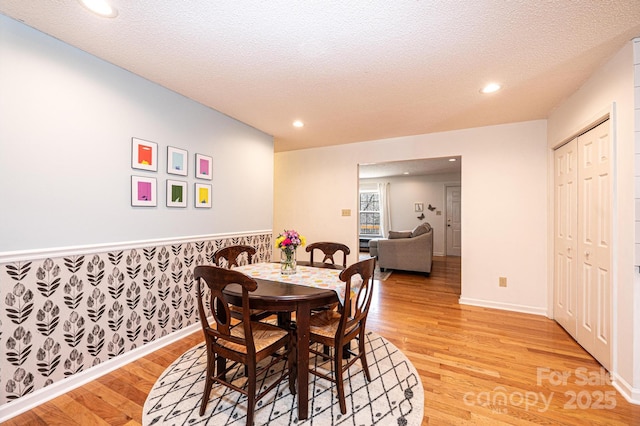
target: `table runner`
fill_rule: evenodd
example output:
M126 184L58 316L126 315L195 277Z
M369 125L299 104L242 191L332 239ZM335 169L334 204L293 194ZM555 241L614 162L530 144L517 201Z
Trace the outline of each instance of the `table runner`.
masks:
M306 286L333 290L337 293L340 303L344 306L346 283L339 279L340 270L327 268L321 268L297 265L297 273L289 275L284 275L280 273L280 263L253 263L232 268L251 277ZM357 275L352 278L352 295L356 293L362 282L361 276Z

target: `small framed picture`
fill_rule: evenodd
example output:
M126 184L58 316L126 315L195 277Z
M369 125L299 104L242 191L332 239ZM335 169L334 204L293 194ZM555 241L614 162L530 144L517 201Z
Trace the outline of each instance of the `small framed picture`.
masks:
M151 142L136 138L132 138L132 168L150 171L157 171L157 151L158 147L157 143Z
M212 157L201 154L196 154L195 159L195 170L196 168L195 174L196 178L212 180Z
M157 202L156 179L154 178L139 176L132 176L131 183L131 206L156 206Z
M183 208L187 206L187 182L172 180L167 180L166 197L166 203L167 207L183 207Z
M195 208L211 208L212 204L211 203L211 192L212 186L209 184L202 184L196 183L195 186L194 198L195 202Z
M414 203L414 211L417 212L423 212L424 210L424 203Z
M188 152L185 150L169 146L167 149L167 173L172 174L178 175L187 176Z

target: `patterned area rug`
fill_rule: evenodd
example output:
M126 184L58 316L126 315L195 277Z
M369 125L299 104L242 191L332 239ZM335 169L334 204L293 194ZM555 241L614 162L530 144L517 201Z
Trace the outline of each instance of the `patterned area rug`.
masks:
M367 355L372 381L368 384L358 361L344 374L351 379L345 381L347 414L341 415L335 386L327 381L310 374L309 395L309 419L301 421L297 420L297 400L290 394L286 380L256 404L255 425L402 425L420 425L423 417L424 403L424 391L419 376L414 367L400 350L381 336L371 332L367 335ZM224 387L214 385L205 415L199 416L200 401L204 386L204 374L206 363L206 353L202 344L189 350L169 366L154 385L143 407L143 425L244 425L246 421L246 397ZM284 363L280 363L275 369L269 372L261 385L267 387L270 379L278 377ZM240 368L228 373L234 375L236 384L243 384L246 380L241 367ZM329 364L320 358L312 357L310 363L329 369Z

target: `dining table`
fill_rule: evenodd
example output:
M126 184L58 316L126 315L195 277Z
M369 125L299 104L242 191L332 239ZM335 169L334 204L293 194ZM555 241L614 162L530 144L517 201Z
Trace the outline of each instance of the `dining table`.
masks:
M297 375L296 379L298 403L298 419L303 420L308 418L310 319L312 310L321 307L344 301L344 291L347 285L338 278L342 267L337 265L318 263L298 262L296 274L286 275L280 273L280 264L267 262L243 265L232 268L255 279L258 285L256 290L249 293L249 303L251 309L265 310L278 313L279 318L283 318L295 311L297 367ZM225 292L228 303L238 306L242 306L242 291L240 285L234 284L226 287Z

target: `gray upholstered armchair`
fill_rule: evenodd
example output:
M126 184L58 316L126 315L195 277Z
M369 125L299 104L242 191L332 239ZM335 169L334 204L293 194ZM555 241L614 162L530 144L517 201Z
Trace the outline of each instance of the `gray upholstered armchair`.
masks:
M415 228L413 231L405 231L401 232L393 231L389 231L389 238L385 239L369 240L370 256L377 257L379 266L382 272L386 269L394 269L419 272L424 272L428 276L431 272L433 253L433 231L431 227L428 223L423 223Z

